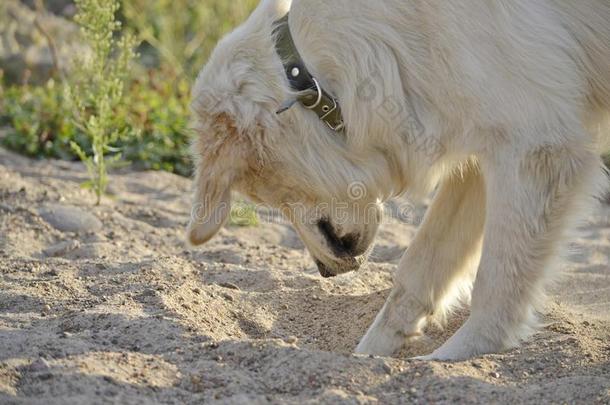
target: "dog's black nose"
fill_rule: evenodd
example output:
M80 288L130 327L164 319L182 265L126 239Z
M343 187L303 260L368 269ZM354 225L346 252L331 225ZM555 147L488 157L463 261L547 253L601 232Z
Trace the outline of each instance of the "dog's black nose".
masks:
M318 227L321 233L324 237L335 255L338 257L354 257L364 253L358 248L359 240L359 235L355 233L348 234L341 237L337 236L335 229L328 219L323 219L318 222Z

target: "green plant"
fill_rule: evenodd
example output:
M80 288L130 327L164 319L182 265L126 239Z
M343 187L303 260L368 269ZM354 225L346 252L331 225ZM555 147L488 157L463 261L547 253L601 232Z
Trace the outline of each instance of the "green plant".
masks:
M155 69L144 72L125 89L124 102L114 109L114 119L118 125L126 126L131 129L115 140L113 146L120 151L123 159L132 163L137 169L170 171L185 176L190 176L192 171L189 150L190 133L188 129L190 88L186 78L175 82L165 80L164 71ZM74 141L88 156L93 153L91 139L76 125L70 109L66 107L64 87L54 79L44 85L0 86L0 126L5 127L0 143L5 147L32 157L43 157L73 160L79 158L70 144Z
M7 147L33 157L52 157L66 159L72 159L74 155L70 143L74 141L82 145L86 145L86 138L83 133L79 132L64 104L64 98L63 85L51 80L43 86L13 86L4 88L0 94L0 125L7 126L6 133L1 143Z
M243 201L237 201L232 204L229 220L229 224L233 226L246 227L259 226L259 218L254 205L250 203Z
M126 108L119 114L124 114L126 122L133 128L137 129L132 136L120 138L116 145L120 146L124 156L134 163L135 168L171 171L188 177L192 172L189 149L190 138L189 123L189 116L190 86L187 80L183 78L174 81L168 80L164 70L156 69L150 70L133 81L126 94Z
M90 53L77 59L66 87L66 98L72 110L75 122L78 128L87 135L91 143L91 154L89 154L75 141L70 142L71 147L78 157L85 163L90 179L84 186L93 190L99 204L107 186L107 168L118 163L120 156L112 144L131 130L124 122L116 117L116 110L123 104L125 84L128 78L130 63L135 56L133 50L136 45L134 36L127 34L117 37L122 24L115 19L115 15L119 8L119 0L75 0L78 12L74 19L80 26L84 40L90 48ZM107 152L114 153L108 160L106 156Z

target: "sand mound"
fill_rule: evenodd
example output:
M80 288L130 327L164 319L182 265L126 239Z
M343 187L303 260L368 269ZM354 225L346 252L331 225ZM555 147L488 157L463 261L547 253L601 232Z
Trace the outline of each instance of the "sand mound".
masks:
M310 258L289 226L278 223L249 228L227 228L204 250L187 251L182 233L189 213L189 180L165 173L124 173L111 176L113 197L99 207L91 207L91 195L77 186L84 180L81 165L63 162L34 161L0 150L0 403L235 403L297 403L494 402L610 403L610 207L600 207L576 240L562 281L553 288L545 321L547 326L518 350L459 363L407 361L407 355L430 352L458 327L465 313L456 313L446 331L431 330L428 337L409 348L400 359L358 357L350 354L388 295L396 262L417 228L407 222L390 221L383 227L371 262L364 271L328 280L319 277Z

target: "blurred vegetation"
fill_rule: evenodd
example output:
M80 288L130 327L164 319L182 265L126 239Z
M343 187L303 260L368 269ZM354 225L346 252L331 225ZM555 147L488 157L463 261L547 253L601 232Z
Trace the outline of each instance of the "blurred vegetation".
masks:
M163 66L165 73L179 77L186 77L190 80L194 79L218 41L228 32L246 19L257 4L259 0L152 0L124 0L122 8L126 25L135 30L144 45L141 50L143 65L156 67Z
M259 0L124 0L117 16L127 31L133 32L141 42L138 61L131 66L124 93L124 102L116 104L112 109L113 120L127 128L112 139L112 148L120 152L124 160L132 162L136 168L171 171L186 176L191 174L188 152L189 135L188 131L190 87L218 40L247 17ZM9 148L33 157L50 157L75 160L79 157L71 145L72 141L87 155L92 155L94 145L81 124L76 123L69 109L61 74L57 72L48 82L40 85L10 82L0 74L0 125L8 128L0 143Z
M260 223L260 221L254 204L244 201L237 201L232 203L229 219L229 224L233 226L243 227L247 227L258 226Z
M136 168L143 169L164 170L188 176L190 172L188 149L189 142L188 121L189 84L187 80L181 80L177 83L165 81L161 72L152 70L147 73L147 77L132 80L126 92L124 104L114 110L115 120L126 122L133 130L127 135L121 134L112 145L120 150L124 159L133 163ZM85 151L92 151L91 140L77 127L67 106L64 88L58 80L52 79L42 86L15 85L0 87L0 125L6 126L6 136L1 140L4 146L32 157L49 157L71 160L78 159L69 142L74 141Z
M86 137L79 131L65 107L63 87L54 80L49 80L47 84L42 86L32 86L28 85L18 86L6 86L0 87L0 125L7 126L7 135L2 141L3 145L11 149L33 157L55 157L63 159L76 159L77 157L71 149L70 142L75 141L89 151L90 146Z
M136 56L134 49L138 43L132 35L121 30L123 24L115 19L120 6L119 0L75 0L78 11L74 18L80 27L83 36L90 51L78 56L64 86L67 105L78 128L86 134L91 146L91 153L87 153L76 141L72 140L70 144L72 150L86 166L89 179L83 186L93 191L96 196L96 202L99 206L108 184L107 170L120 164L121 150L113 146L120 137L129 138L135 129L124 120L118 120L114 112L125 105L125 84L130 75L130 67Z

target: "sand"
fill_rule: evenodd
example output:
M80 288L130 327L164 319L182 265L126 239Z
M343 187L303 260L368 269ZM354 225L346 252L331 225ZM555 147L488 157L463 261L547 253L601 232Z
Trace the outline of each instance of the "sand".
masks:
M409 361L411 355L429 353L451 334L465 317L465 310L455 315L445 330L430 329L428 337L410 347L398 359L355 356L350 354L387 297L398 258L412 239L422 210L409 211L400 219L388 219L382 228L370 263L360 272L323 280L291 227L278 221L249 228L228 227L204 249L189 251L184 244L183 231L189 212L189 180L167 173L126 171L112 175L110 197L99 207L92 206L92 195L78 186L85 178L81 164L55 161L34 161L0 149L0 403L88 404L93 403L220 403L224 404L303 403L335 403L340 404L489 402L610 404L610 206L600 205L574 240L562 280L552 287L542 329L519 349L457 363Z

